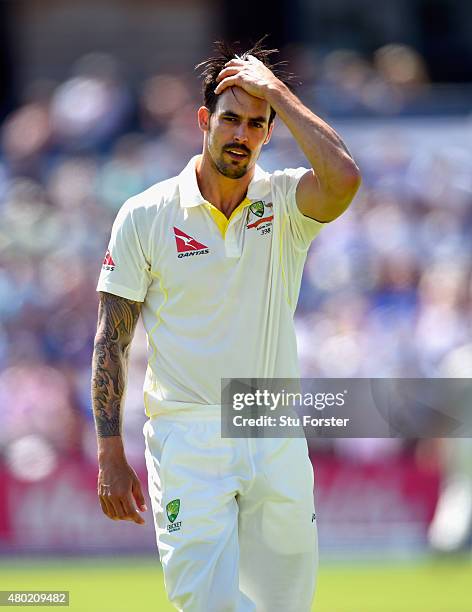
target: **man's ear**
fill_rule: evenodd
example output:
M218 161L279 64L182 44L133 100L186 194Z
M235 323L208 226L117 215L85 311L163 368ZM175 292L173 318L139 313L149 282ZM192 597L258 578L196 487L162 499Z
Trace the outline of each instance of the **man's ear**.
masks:
M208 108L202 105L197 112L198 124L201 131L205 132L209 130L210 118L210 112Z
M270 140L274 126L275 120L273 120L270 125L268 131L268 133L265 140L263 144L266 145Z

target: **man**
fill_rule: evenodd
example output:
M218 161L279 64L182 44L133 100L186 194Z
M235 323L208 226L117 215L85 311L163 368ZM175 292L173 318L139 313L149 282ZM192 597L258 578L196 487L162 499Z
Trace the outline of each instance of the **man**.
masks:
M121 417L128 351L138 317L142 314L149 344L149 362L144 388L144 402L148 419L145 430L149 490L167 593L174 606L186 612L261 611L307 612L314 594L317 559L316 524L313 503L313 475L304 439L222 439L220 427L221 378L297 378L298 370L293 320L307 248L324 224L339 216L351 201L360 183L359 170L336 132L302 104L270 66L271 52L259 44L242 55L220 43L216 57L202 63L204 103L198 110L198 123L203 135L203 154L192 159L180 175L156 185L127 201L117 216L97 289L101 292L93 366L92 394L99 449L98 493L103 512L112 519L144 522L138 511L146 510L139 480L127 462L121 436ZM255 165L263 145L270 141L275 113L286 124L312 167L267 174Z

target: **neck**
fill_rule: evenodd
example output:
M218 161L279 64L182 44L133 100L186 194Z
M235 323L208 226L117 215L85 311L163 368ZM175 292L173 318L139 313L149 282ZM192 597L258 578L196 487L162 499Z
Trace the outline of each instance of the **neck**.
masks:
M251 168L244 176L238 179L234 179L228 178L221 174L214 166L208 154L204 151L196 163L196 174L198 186L203 197L214 206L223 212L228 219L234 209L244 200L250 182L254 176L255 168Z

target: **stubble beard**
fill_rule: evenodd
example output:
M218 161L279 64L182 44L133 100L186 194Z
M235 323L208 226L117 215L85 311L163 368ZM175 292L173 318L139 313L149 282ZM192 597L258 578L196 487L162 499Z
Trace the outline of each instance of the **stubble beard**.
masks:
M236 179L242 178L248 171L249 160L246 161L246 163L234 164L225 162L221 157L216 160L213 160L214 165L218 172L227 178Z
M224 177L232 179L238 179L243 177L248 172L249 168L250 156L238 163L231 161L227 162L224 158L225 149L222 149L219 155L212 155L212 148L211 144L208 148L209 157L214 168Z

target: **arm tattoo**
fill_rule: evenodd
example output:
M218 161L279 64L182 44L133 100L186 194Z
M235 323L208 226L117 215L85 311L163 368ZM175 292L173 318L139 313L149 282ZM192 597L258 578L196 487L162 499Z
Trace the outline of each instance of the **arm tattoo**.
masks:
M97 333L95 338L92 368L92 403L97 434L100 437L121 436L121 405L126 384L129 348L139 316L142 304L107 293L102 292L100 297Z

